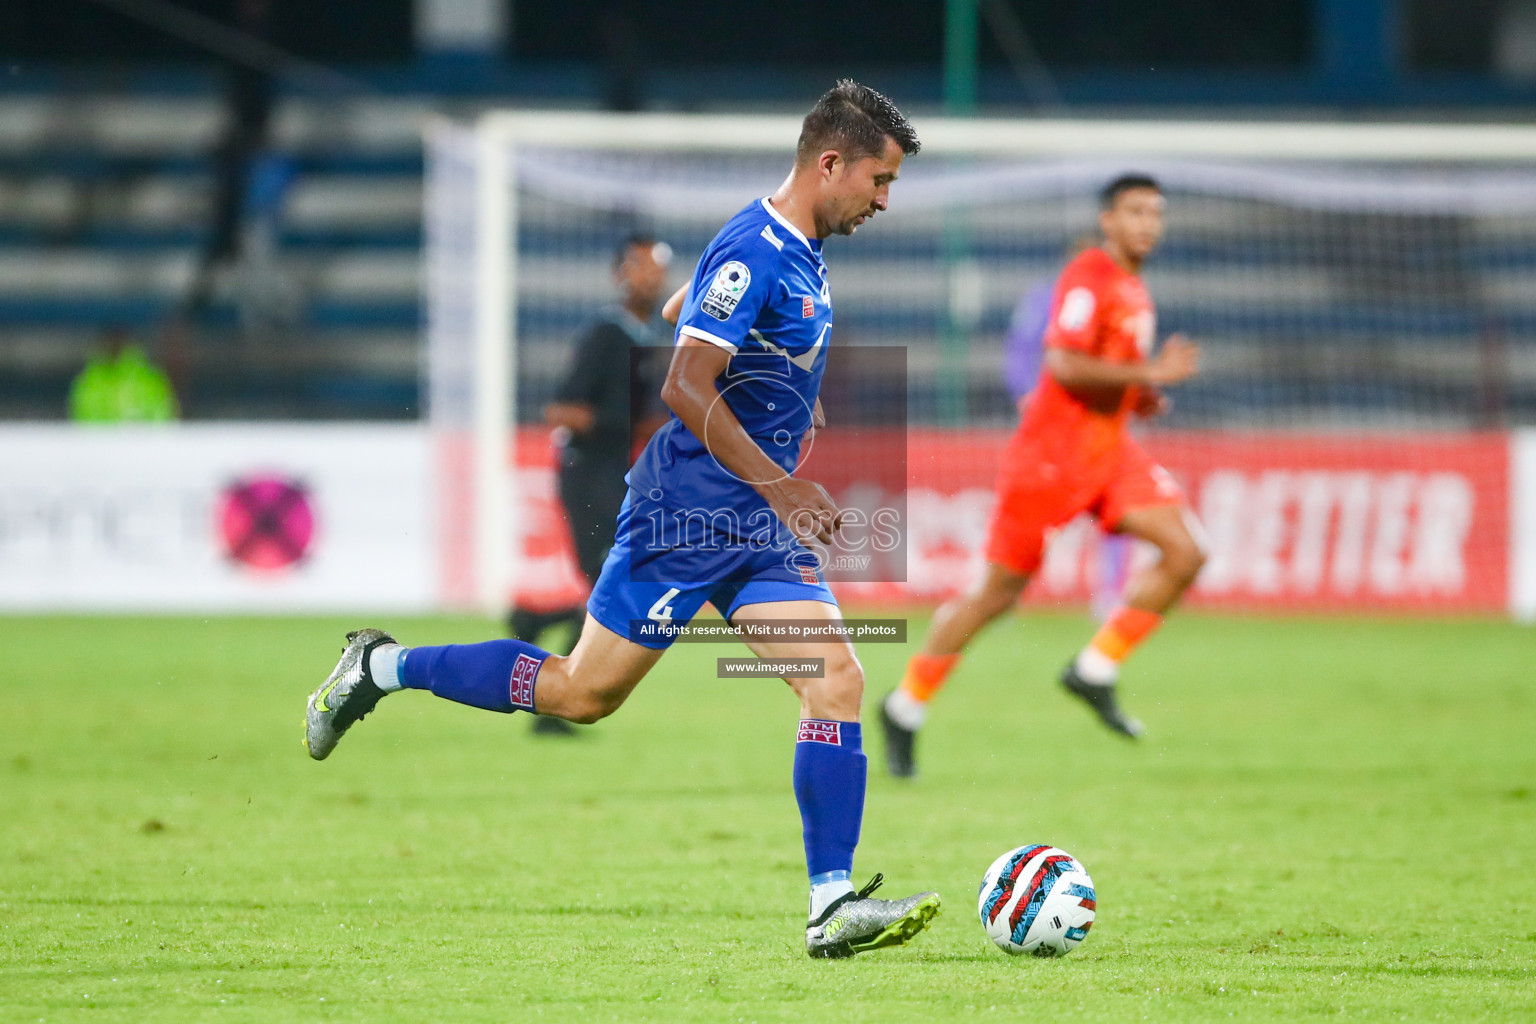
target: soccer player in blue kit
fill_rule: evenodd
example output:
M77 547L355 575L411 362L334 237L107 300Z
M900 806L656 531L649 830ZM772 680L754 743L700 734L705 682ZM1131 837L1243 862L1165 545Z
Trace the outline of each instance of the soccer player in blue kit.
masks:
M886 206L904 157L920 149L913 128L888 98L845 79L820 98L803 122L793 171L772 196L751 202L724 225L699 260L678 321L677 343L661 396L673 413L631 469L614 545L593 589L581 638L565 658L513 639L442 647L404 647L376 628L350 634L340 662L307 703L306 746L312 758L325 759L348 728L396 689L422 689L460 703L504 713L523 710L589 724L615 712L707 600L735 627L778 620L841 622L839 609L805 540L829 542L840 526L839 512L821 485L793 476L803 439L822 423L818 395L834 318L821 241L832 234L848 235ZM859 719L864 677L850 643L765 638L746 631L741 638L762 659L824 659L822 677L786 678L801 703L793 771L811 887L805 948L812 957L839 957L904 943L924 929L939 909L939 895L928 891L894 901L870 897L881 876L856 893L850 879L862 817L867 772Z

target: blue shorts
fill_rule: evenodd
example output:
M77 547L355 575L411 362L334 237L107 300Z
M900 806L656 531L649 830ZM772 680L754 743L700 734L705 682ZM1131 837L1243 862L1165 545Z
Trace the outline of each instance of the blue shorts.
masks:
M729 621L739 607L759 603L810 600L836 605L836 599L820 575L815 554L791 538L770 511L771 521L754 511L741 519L726 512L692 517L645 499L631 489L619 513L615 540L588 601L587 610L602 626L642 646L663 651L672 644L676 630L688 624L707 600Z

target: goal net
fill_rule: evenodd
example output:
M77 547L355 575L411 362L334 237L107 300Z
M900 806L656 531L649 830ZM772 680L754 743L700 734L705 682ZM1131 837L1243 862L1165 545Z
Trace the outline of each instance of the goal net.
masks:
M1536 130L1512 127L917 120L924 151L906 162L887 213L825 247L835 309L834 346L901 349L905 356L905 564L841 584L848 598L872 601L935 600L965 583L978 564L998 455L1016 418L1017 377L1031 366L1028 339L1010 338L1083 236L1096 230L1096 191L1117 174L1134 170L1158 177L1168 198L1166 236L1143 275L1157 305L1159 338L1178 331L1202 344L1203 374L1174 391L1169 415L1136 427L1145 446L1178 478L1210 538L1211 558L1191 600L1246 608L1536 611L1519 567L1529 563L1515 428L1536 418ZM526 597L580 589L562 558L541 410L567 366L577 333L613 295L608 260L626 234L645 229L675 250L671 286L686 282L698 255L725 219L781 182L792 161L798 118L504 113L429 129L426 215L428 411L440 451L446 594L456 603L499 609L515 587ZM1077 602L1102 585L1097 531L1085 520L1060 531L1031 594L1036 601Z

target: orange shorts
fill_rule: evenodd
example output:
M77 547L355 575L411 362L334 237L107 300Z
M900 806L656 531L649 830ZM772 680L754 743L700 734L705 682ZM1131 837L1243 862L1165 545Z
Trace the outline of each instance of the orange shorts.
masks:
M1115 448L1090 464L1070 464L1055 460L1041 447L1027 444L1011 446L1004 454L997 487L997 501L990 522L985 552L988 560L1021 575L1030 575L1040 567L1048 534L1063 526L1085 511L1093 514L1106 531L1115 533L1125 512L1137 508L1186 504L1185 496L1171 475L1130 438L1125 436Z

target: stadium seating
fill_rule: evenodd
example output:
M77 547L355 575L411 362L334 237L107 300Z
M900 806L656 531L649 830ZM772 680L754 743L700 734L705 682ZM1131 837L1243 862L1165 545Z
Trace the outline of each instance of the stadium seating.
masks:
M0 97L0 337L0 415L49 419L63 414L63 392L100 330L124 325L152 345L184 297L210 230L214 151L223 119L217 96L137 97L46 95ZM274 147L292 161L293 177L284 204L269 275L283 307L272 328L250 338L234 328L252 304L226 287L217 291L199 330L186 404L196 416L395 418L415 415L416 399L422 102L383 100L322 107L297 100L280 103L274 118Z
M1485 217L1332 215L1278 219L1252 203L1237 215L1219 198L1192 204L1178 199L1167 243L1148 272L1164 330L1182 330L1212 342L1208 375L1182 392L1175 414L1182 425L1261 419L1273 423L1409 412L1419 421L1478 426L1535 409L1536 232ZM273 142L294 169L261 298L219 291L199 331L185 404L196 417L407 418L419 413L422 123L436 105L418 96L378 96L326 104L291 98L278 102ZM67 383L101 329L122 323L152 343L184 296L210 229L214 149L222 127L221 101L214 92L122 96L61 91L0 97L0 417L60 417ZM538 409L561 369L569 339L606 297L607 255L627 224L623 216L551 201L525 205L518 232L525 283L519 299L523 411ZM876 226L858 245L829 244L829 263L837 283L839 336L845 343L908 345L913 423L933 422L947 284L934 262L933 237ZM1019 293L1054 273L1072 233L1093 223L1086 195L1078 217L1040 221L1042 207L992 212L970 242L979 302L964 375L968 421L1004 424L1013 410L1000 382L1001 336ZM713 229L709 220L659 225L679 254L678 281ZM269 318L263 331L239 330L254 308ZM460 98L465 111L486 103Z

